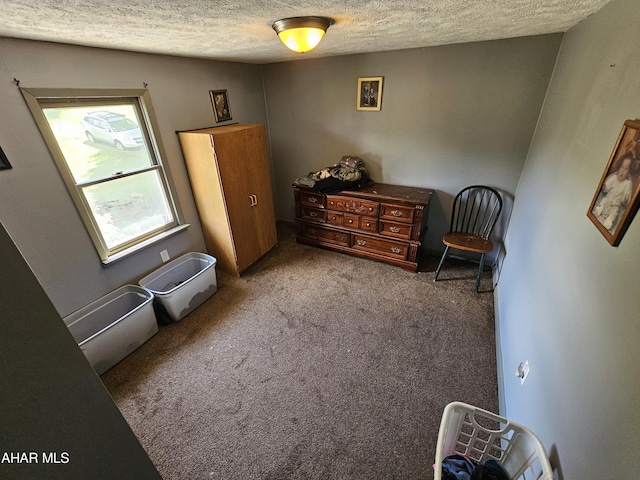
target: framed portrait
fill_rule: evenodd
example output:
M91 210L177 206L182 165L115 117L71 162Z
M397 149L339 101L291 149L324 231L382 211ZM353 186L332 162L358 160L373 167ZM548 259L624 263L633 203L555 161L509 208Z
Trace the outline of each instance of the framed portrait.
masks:
M227 90L211 90L210 93L216 123L227 121L232 119L231 114L227 92Z
M0 148L0 170L11 169L12 167L9 162L1 147Z
M590 206L587 215L609 243L613 246L618 246L634 217L640 204L640 120L626 120L619 135L611 156L601 178Z
M381 108L382 95L383 77L358 77L357 104L357 110L368 111L379 111Z

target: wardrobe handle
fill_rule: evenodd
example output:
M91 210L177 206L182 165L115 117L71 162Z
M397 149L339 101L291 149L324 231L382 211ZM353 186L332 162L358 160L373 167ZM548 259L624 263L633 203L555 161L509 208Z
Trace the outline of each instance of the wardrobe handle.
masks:
M257 205L258 204L257 197L256 195L249 195L250 205L252 207Z

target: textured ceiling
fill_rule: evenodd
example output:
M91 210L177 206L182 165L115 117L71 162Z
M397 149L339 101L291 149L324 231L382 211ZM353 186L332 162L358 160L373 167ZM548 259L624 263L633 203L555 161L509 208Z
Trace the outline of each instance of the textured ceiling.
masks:
M311 5L285 0L0 0L0 36L14 37L109 48L252 63L267 63L300 59L431 46L560 32L564 32L612 0L318 0ZM335 20L321 44L314 50L303 55L290 52L280 42L270 25L280 18L303 15L329 16Z

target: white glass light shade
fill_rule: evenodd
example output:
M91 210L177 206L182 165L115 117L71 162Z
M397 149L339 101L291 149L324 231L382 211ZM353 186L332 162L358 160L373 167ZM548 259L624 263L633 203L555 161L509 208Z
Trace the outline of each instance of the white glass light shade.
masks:
M303 53L309 51L318 45L318 44L324 35L324 30L315 28L293 28L295 29L286 30L280 33L279 32L279 37L284 44L291 50L296 52Z

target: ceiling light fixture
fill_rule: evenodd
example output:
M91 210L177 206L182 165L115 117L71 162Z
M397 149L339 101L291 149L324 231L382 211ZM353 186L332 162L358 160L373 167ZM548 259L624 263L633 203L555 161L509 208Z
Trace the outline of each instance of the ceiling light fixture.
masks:
M275 22L272 27L278 35L281 40L290 50L301 53L304 53L313 49L321 41L329 26L335 22L331 19L325 17L310 16L306 17L295 17L282 19Z

